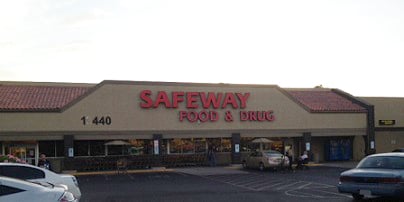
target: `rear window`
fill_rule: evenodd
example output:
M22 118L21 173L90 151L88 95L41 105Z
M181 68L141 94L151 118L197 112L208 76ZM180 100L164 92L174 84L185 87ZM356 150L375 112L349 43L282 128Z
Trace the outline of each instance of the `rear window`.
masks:
M373 157L368 157L363 160L358 164L357 168L371 168L390 169L404 169L404 159L403 157L387 156L375 156Z
M33 179L38 179L45 178L45 174L42 170L34 168L22 166L1 166L0 169L0 175L1 175L14 178L26 180Z
M13 194L24 191L26 191L15 187L12 187L4 185L0 185L0 196L3 196Z

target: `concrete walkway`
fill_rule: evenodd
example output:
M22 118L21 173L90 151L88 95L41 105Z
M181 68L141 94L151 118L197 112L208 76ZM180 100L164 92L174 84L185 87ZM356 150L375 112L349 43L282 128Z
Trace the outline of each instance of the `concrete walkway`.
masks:
M203 176L214 175L237 174L247 174L248 172L243 169L241 164L233 164L228 166L206 167L194 167L174 168L156 167L149 169L144 169L128 170L124 172L120 171L119 173L116 171L105 171L83 172L63 172L77 176L90 175L112 175L119 174L142 173L166 172L178 172L187 174ZM314 167L318 166L329 167L345 168L347 169L354 168L359 163L355 161L345 161L343 162L332 162L316 163L310 162L307 166Z

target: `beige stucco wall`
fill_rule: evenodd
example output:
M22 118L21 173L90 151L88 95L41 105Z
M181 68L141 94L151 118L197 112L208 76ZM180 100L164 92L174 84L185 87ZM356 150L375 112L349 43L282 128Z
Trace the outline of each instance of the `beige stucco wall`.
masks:
M366 126L366 114L362 113L309 113L284 94L275 86L266 86L214 85L184 85L165 83L140 83L135 82L127 83L112 83L104 82L96 90L66 110L61 113L1 113L0 120L0 133L4 134L16 132L29 132L49 134L58 133L75 134L79 133L83 135L97 133L107 134L110 133L123 132L143 134L162 132L170 134L185 133L206 133L206 131L231 133L233 131L249 133L253 131L260 133L265 133L272 131L285 134L284 130L296 134L300 134L304 131L317 131L322 134L337 132L336 134L348 131L350 135L356 135L355 130L363 133ZM212 109L220 114L219 120L215 122L193 123L187 121L179 122L179 110L191 111L182 103L178 109L167 109L161 106L155 109L144 109L139 107L141 101L139 95L142 90L151 90L154 96L160 91L165 91L169 94L174 91L191 92L212 92L251 93L245 109L233 109L229 107L225 109ZM274 111L275 121L269 122L247 121L243 122L239 120L238 115L240 110L251 111ZM112 118L112 125L97 125L91 124L91 120L95 117L108 116ZM224 121L224 113L230 110L234 118L232 122ZM88 117L90 124L84 125L81 119L83 116ZM195 111L205 110L200 108Z
M376 145L376 149L377 153L390 152L395 149L400 148L404 148L404 131L397 132L389 131L384 131L382 132L376 132L375 139Z
M374 105L375 111L375 127L404 127L404 98L399 98L377 97L379 98L373 97L363 97L362 99L373 105ZM393 126L383 126L379 125L379 120L395 120L395 125Z

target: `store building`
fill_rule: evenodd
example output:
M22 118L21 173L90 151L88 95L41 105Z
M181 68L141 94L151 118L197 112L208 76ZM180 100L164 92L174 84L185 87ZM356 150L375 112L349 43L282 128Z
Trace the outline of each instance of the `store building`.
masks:
M275 149L282 152L291 151L295 158L305 150L309 150L312 161L360 160L364 155L380 151L389 150L394 147L404 147L404 98L358 98L336 89L321 88L303 89L286 89L273 85L250 85L117 81L104 81L96 85L86 84L12 82L0 82L0 144L2 154L13 154L33 164L37 163L39 154L44 152L52 162L57 171L69 169L80 170L111 169L116 159L123 157L130 159L133 167L147 165L174 166L192 164L206 165L206 153L209 148L215 148L218 164L238 163L248 152L258 147L250 142L257 137L264 137L273 141L265 149ZM381 146L387 141L389 146ZM381 127L382 123L391 123Z

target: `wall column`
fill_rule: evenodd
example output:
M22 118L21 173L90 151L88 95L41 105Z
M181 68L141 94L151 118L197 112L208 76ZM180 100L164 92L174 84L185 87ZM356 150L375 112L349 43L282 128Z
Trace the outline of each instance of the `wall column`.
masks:
M72 135L64 135L63 139L64 141L64 162L62 168L62 170L73 170L75 169L74 164L74 136Z
M231 142L232 146L231 155L231 162L234 164L242 163L241 162L240 143L240 138L241 140L240 133L233 133L232 136Z

